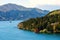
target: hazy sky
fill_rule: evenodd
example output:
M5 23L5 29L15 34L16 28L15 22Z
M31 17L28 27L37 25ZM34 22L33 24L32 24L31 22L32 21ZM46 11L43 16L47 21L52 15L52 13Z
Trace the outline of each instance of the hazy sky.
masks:
M45 6L47 9L49 9L47 8L51 5L55 5L53 7L55 6L56 10L58 8L56 6L59 6L58 9L60 8L60 0L0 0L0 5L6 4L9 3L13 3L19 5L21 5L27 7L38 7L39 9L40 5L42 7L41 5ZM48 4L49 6L47 6ZM51 6L51 7L52 7L53 6ZM53 8L53 9L54 9L55 8Z

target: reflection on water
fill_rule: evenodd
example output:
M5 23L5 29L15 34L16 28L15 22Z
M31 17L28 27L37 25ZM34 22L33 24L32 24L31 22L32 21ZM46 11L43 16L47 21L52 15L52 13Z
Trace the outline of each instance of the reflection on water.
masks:
M33 32L21 30L19 30L17 26L19 22L22 22L20 21L12 21L11 23L8 21L0 21L0 40L60 40L60 34L37 34Z

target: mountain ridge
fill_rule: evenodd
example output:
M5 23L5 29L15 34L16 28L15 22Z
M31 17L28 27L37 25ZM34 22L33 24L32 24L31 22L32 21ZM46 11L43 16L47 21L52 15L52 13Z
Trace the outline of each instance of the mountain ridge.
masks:
M11 4L10 2L9 4L5 4L5 5L0 6L0 17L1 19L0 20L7 20L8 19L8 20L14 20L17 19L18 20L18 19L21 20L22 19L23 20L23 19L29 19L30 18L40 17L45 15L48 14L49 11L48 10L42 10L37 8L27 8L23 6L20 6L15 4ZM9 15L9 16L8 15ZM15 18L16 17L16 18ZM17 18L18 17L18 18Z
M29 10L36 9L34 10L39 10L43 11L41 9L37 8L28 8L23 6L10 3L0 6L0 12L2 8L3 10L7 11L4 9L8 9L9 8L10 10L14 9L12 10L26 10L24 11ZM48 11L47 9L46 11Z

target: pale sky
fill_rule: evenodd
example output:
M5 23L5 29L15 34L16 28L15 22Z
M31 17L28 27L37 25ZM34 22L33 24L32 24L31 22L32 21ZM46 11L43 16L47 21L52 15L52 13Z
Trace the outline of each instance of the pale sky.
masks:
M60 0L0 0L0 5L6 4L9 3L13 3L19 5L21 5L27 7L36 7L40 5L51 5L60 6Z

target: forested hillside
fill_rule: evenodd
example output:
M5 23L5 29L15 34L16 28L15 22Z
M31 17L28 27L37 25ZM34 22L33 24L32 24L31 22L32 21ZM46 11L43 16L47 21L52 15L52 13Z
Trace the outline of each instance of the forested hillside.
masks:
M32 18L28 20L22 22L18 24L18 28L21 29L28 30L40 33L42 32L47 33L60 33L60 10L55 10L51 12L46 15L47 16L36 18Z

